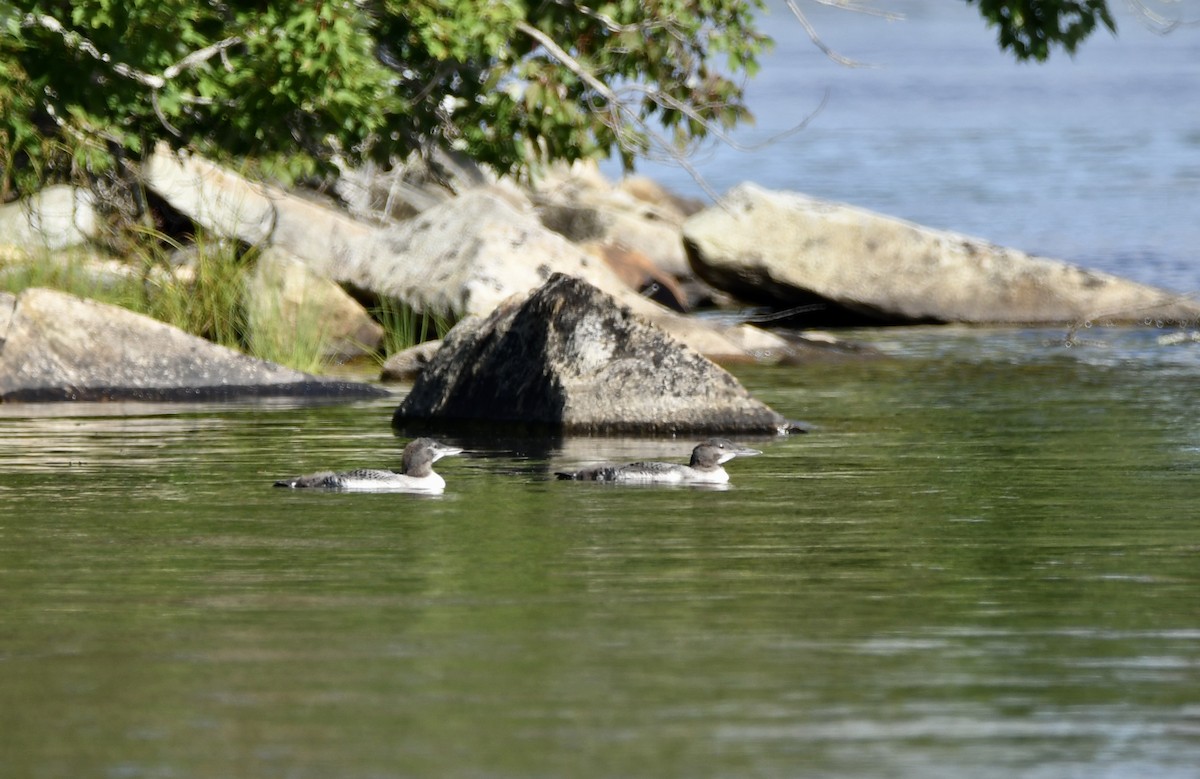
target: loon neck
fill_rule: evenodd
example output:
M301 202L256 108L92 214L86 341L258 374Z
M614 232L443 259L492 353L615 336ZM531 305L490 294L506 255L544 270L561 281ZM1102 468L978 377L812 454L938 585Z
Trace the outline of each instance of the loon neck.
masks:
M402 464L401 473L416 478L426 477L433 473L432 466L435 460L434 451L435 443L427 439L421 438L409 443L405 448L402 455Z
M425 459L405 463L402 473L413 478L424 478L433 475L432 461Z

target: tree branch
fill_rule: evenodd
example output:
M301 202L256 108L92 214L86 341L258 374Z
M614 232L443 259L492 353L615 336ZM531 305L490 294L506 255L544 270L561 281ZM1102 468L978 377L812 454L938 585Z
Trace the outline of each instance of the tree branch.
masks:
M1200 25L1200 20L1194 19L1170 18L1152 9L1142 0L1129 0L1130 7L1137 12L1145 26L1157 34L1164 35L1169 33L1180 27Z
M588 70L550 37L523 20L516 23L516 29L532 38L545 48L553 57L597 92L606 99L619 104L619 99L612 89Z
M183 58L163 71L162 78L168 81L173 79L182 72L193 68L219 54L223 57L226 50L243 42L242 36L232 36L193 52Z
M786 5L808 35L812 43L825 54L828 58L841 65L854 68L875 67L870 64L857 61L839 54L824 43L816 29L807 18L794 0L786 0ZM821 4L839 7L847 7L842 4L828 1Z
M159 90L181 73L195 67L243 41L242 36L233 36L191 53L165 69L161 75L150 74L125 63L113 61L111 55L102 51L90 40L79 33L68 29L57 19L46 14L27 14L22 21L22 26L43 28L60 36L66 46L82 52L96 60L110 66L117 74L135 81L153 90Z
M110 66L115 73L145 86L151 90L150 99L155 114L164 128L174 136L181 137L181 132L169 122L160 104L159 93L170 80L219 54L224 58L226 50L242 42L242 36L232 36L190 53L163 71L161 75L150 74L125 63L113 61L111 55L102 51L89 39L77 32L67 29L58 19L46 14L27 14L22 21L22 27L39 27L59 35L66 46L84 53L96 60ZM51 104L46 104L47 112L61 126L65 126ZM182 96L185 102L193 103L212 102L194 96Z

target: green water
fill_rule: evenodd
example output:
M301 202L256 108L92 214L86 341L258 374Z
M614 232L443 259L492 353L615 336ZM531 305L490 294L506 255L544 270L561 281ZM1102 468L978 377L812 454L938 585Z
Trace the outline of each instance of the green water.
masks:
M786 414L819 426L811 435L753 442L765 455L730 463L733 489L625 488L549 481L552 468L603 458L685 457L692 441L450 439L472 453L438 463L450 486L443 497L299 493L271 488L273 478L326 468L396 464L404 440L388 428L394 401L342 406L0 406L0 777L85 777L1195 777L1200 762L1200 345L1159 346L1154 331L1111 331L1068 349L1051 333L913 329L871 334L892 359L739 371L750 390Z

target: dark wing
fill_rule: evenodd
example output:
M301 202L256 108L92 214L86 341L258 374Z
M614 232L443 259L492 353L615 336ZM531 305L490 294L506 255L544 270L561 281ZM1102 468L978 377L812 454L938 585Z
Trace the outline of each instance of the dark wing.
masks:
M678 465L662 462L637 462L624 465L603 465L572 472L555 472L558 479L572 480L603 481L622 481L641 478L652 478L656 475L668 473L678 469Z
M276 481L274 486L293 488L313 488L336 489L342 486L344 480L388 481L396 476L395 471L376 469L357 469L352 471L342 473L324 472Z
M276 481L273 485L277 487L296 488L328 488L337 486L336 478L337 474L330 472L322 472L315 474L295 477Z

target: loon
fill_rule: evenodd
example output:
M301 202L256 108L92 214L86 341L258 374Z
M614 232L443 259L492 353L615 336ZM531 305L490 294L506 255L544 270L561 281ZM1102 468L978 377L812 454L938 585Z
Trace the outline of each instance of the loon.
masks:
M728 484L729 476L721 465L737 456L752 456L762 454L759 450L741 446L727 439L712 438L696 446L693 450L689 465L660 462L638 462L622 465L603 465L572 472L555 472L558 479L646 484L686 484L711 485Z
M460 454L463 449L442 444L429 438L419 438L410 442L402 452L402 470L398 472L380 469L358 469L342 473L324 472L275 481L275 487L302 488L315 488L331 490L364 491L386 491L440 493L445 489L445 480L432 470L432 464L442 457Z

